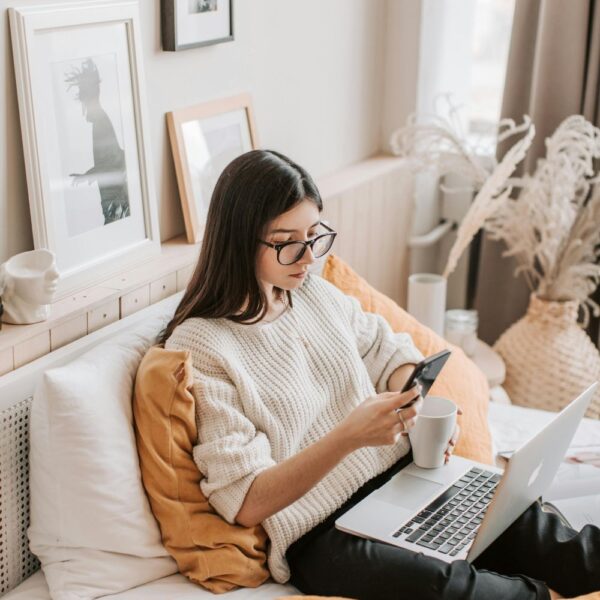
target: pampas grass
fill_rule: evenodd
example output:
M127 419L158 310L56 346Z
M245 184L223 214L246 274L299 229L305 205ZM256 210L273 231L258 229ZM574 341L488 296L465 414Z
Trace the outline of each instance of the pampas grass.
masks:
M500 163L496 165L493 171L483 184L476 196L469 210L463 219L457 231L457 238L450 252L443 276L447 278L454 270L462 253L470 243L477 232L493 215L499 211L508 203L512 189L509 185L510 177L518 164L523 160L535 134L535 128L527 117L523 120L527 127L525 136L514 144L508 151ZM516 127L513 122L512 134ZM520 126L519 131L524 130Z
M511 177L517 165L525 156L534 136L534 126L526 115L521 125L509 120L500 121L498 142L520 133L525 133L507 152L501 162L486 170L448 120L436 118L421 126L413 115L405 126L392 135L391 146L394 153L409 158L418 168L434 167L440 176L456 172L471 182L477 194L459 228L444 271L447 278L455 268L459 257L482 226L492 239L504 241L506 248L503 256L513 256L517 263L515 274L522 274L530 287L542 299L555 301L576 300L583 306L585 326L591 309L595 315L600 314L600 307L589 298L600 282L600 190L596 185L600 176L593 168L600 157L600 130L578 114L564 120L546 142L546 157L539 160L534 174L518 178Z

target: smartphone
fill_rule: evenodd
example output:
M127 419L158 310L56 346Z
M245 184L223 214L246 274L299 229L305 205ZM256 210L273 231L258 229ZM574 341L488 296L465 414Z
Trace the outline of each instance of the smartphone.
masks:
M425 358L424 360L417 364L401 391L406 393L417 381L421 387L421 397L425 397L451 354L450 350L444 350L440 352ZM407 404L401 408L406 408L417 402L414 400Z

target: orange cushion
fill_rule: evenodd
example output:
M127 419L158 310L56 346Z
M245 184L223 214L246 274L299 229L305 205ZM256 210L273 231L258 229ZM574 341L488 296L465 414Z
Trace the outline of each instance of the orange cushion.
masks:
M164 546L177 563L181 573L212 592L221 593L240 586L257 587L270 576L266 563L267 535L261 526L249 528L229 524L216 513L203 494L199 485L202 475L192 457L192 450L197 441L195 402L192 392L192 366L189 352L170 351L154 346L144 357L137 373L133 406L138 450L143 481L154 514L159 524Z
M329 255L323 269L323 277L345 293L358 299L364 311L380 314L385 318L395 332L406 332L411 335L416 346L426 357L447 348L452 350L451 356L431 389L431 394L450 398L463 409L463 415L459 417L461 434L455 451L457 455L488 464L493 464L491 438L487 419L489 396L489 389L487 380L481 371L464 353L460 348L452 345L416 320L389 298L376 290L350 268L345 262L335 255Z

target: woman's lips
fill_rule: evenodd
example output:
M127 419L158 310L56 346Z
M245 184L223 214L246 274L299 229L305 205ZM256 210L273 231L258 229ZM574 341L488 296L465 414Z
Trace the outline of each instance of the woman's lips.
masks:
M298 279L302 279L306 276L306 272L300 272L302 273L293 274L289 276L294 277Z

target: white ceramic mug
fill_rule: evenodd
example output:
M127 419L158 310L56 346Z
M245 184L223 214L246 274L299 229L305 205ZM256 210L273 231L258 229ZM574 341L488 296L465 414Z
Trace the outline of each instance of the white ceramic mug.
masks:
M415 426L409 430L409 437L412 447L414 464L422 468L437 468L444 465L445 453L455 429L457 417L457 406L449 399L436 396L426 396L423 400L423 404L417 418Z

